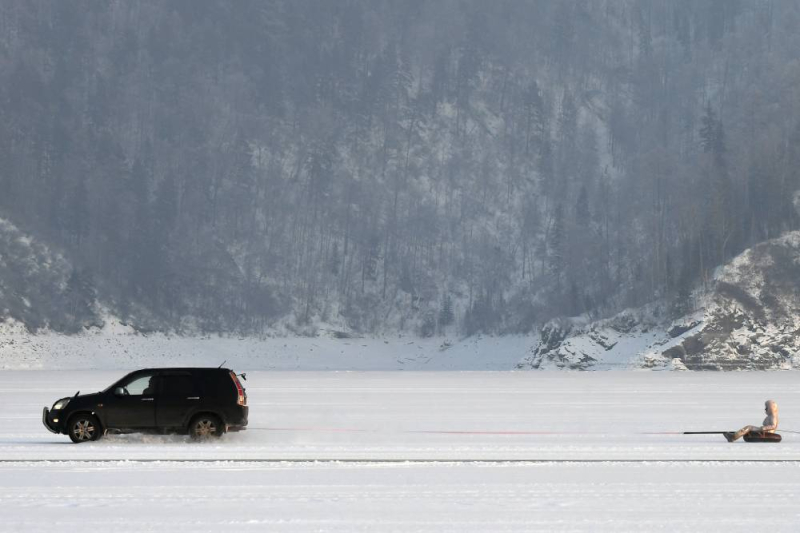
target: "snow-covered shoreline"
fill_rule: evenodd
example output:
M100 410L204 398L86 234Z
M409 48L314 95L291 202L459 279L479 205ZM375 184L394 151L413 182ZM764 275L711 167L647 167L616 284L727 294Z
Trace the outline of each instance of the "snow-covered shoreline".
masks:
M57 370L61 369L88 370L129 369L153 366L216 366L227 360L227 365L239 369L260 370L357 370L366 371L401 370L512 370L538 340L537 336L479 336L462 339L442 337L425 338L397 336L353 338L317 337L267 337L178 336L159 333L143 334L110 319L103 328L94 328L77 335L65 335L52 332L30 333L20 324L9 322L0 325L0 370Z

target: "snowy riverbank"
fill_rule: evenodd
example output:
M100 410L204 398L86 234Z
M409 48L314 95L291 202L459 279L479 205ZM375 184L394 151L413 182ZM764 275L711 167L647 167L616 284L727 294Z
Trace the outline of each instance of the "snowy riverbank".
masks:
M0 324L0 370L49 369L101 370L106 369L129 369L153 366L217 366L225 360L230 368L259 370L511 370L539 340L537 336L507 336L501 337L479 336L462 339L441 337L425 338L396 336L381 338L288 337L254 338L207 336L184 337L157 333L144 335L109 318L104 328L94 328L77 335L64 335L51 332L32 334L19 324L9 322Z

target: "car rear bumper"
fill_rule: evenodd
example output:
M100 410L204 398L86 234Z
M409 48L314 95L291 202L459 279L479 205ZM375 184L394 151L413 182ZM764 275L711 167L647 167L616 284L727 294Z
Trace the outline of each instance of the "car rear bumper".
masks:
M228 417L228 422L226 430L231 432L242 431L246 430L248 423L249 408L246 406L242 406L237 408L235 413L230 417Z
M60 426L60 421L52 416L50 410L44 406L42 416L42 422L45 427L51 432L57 434L61 433Z

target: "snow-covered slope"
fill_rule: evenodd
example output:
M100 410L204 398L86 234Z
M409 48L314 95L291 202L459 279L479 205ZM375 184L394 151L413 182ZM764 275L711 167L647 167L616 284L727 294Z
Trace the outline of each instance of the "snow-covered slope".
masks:
M576 319L559 319L548 322L541 331L540 341L517 366L524 369L564 368L572 369L647 368L705 370L740 370L787 369L800 367L800 232L790 232L779 238L761 243L739 255L718 272L713 289L703 297L704 309L672 323L665 319L657 304L621 313L612 318L593 322Z
M49 329L73 334L86 327L102 325L97 313L96 291L92 275L89 271L75 266L69 259L46 243L28 233L8 220L0 217L0 321L11 319L24 325L29 330Z
M672 322L659 304L628 310L608 319L593 321L575 318L556 319L545 324L539 335L495 337L478 336L462 339L441 337L425 338L398 335L382 337L340 338L334 331L313 337L291 337L247 338L200 336L183 337L165 334L143 334L109 316L102 320L103 326L86 328L78 335L63 335L47 329L34 334L20 323L9 319L0 324L0 369L43 368L111 369L174 365L216 365L225 360L238 368L300 370L483 370L538 369L599 370L640 368L705 370L782 369L800 367L800 232L792 232L744 252L719 271L714 289L704 297L705 309Z

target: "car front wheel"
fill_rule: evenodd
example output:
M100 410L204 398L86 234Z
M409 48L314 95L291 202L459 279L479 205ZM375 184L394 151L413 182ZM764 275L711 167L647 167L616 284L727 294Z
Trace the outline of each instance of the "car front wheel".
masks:
M102 435L102 430L99 421L95 416L88 414L79 414L71 417L68 422L68 434L73 443L80 443L98 440Z
M194 439L201 440L221 437L224 431L221 420L216 415L199 415L192 420L189 429L190 436Z

